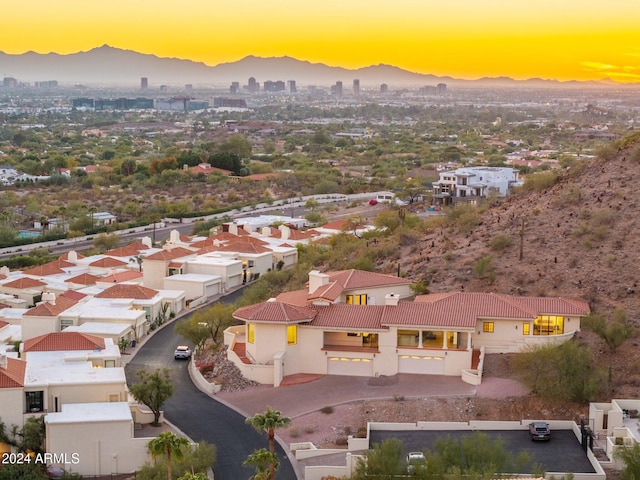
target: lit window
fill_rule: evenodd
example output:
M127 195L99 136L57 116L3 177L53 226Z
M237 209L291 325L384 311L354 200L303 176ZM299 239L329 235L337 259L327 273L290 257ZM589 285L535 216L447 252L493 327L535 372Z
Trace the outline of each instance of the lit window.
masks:
M494 322L483 322L483 332L488 333L493 333L494 331Z
M289 345L293 345L297 343L297 325L289 325L287 328L287 340Z
M255 340L255 328L254 324L248 323L247 326L247 339L248 343L252 343L253 344Z
M524 323L523 326L523 335L530 335L530 324L528 323Z
M367 305L367 295L365 294L361 294L359 295L347 295L346 298L346 303L348 304L361 305Z

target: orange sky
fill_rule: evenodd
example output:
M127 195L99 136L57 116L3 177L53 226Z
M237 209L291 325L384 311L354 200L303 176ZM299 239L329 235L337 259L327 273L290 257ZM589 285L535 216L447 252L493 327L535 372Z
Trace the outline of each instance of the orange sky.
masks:
M325 0L319 3L296 0L237 0L233 3L210 0L21 0L4 5L0 42L0 51L16 54L28 51L70 53L89 50L104 44L165 57L187 58L211 65L239 60L245 56L290 56L298 59L352 68L384 63L417 72L471 79L486 76L508 76L518 79L537 77L565 80L572 79L583 80L608 78L621 82L640 81L640 0L459 0Z

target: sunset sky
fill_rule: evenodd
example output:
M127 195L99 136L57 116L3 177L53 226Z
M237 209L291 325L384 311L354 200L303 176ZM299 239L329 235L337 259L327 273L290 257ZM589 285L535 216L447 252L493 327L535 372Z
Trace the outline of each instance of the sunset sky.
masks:
M382 63L417 72L471 79L487 76L508 76L518 79L537 77L548 79L583 80L608 78L622 82L640 82L640 0L487 0L329 0L310 2L299 0L181 0L23 0L11 2L3 0L0 51L16 55L29 51L66 54L89 50L104 44L158 56L190 59L210 65L236 61L248 55L267 57L284 56L349 68L357 68Z

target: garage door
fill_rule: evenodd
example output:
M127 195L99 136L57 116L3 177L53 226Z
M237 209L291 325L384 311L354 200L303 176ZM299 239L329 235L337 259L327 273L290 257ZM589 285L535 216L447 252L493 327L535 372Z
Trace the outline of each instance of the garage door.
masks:
M398 372L403 373L428 374L433 374L442 375L444 372L444 357L439 357L420 355L401 355L399 358Z
M328 357L328 366L327 370L328 374L339 375L364 376L373 377L373 360L368 358L350 358L334 356L332 357Z

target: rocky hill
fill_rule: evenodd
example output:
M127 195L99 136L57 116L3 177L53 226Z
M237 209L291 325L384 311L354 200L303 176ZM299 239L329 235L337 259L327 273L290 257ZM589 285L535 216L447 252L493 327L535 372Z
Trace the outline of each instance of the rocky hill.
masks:
M405 242L397 259L382 268L393 272L398 266L414 281L428 280L431 293L459 290L493 292L517 295L578 297L588 301L593 311L610 318L614 309L624 309L629 320L640 330L640 135L636 134L605 149L604 158L592 159L561 173L554 185L541 191L522 191L503 200L480 215L478 224L469 229L438 227L420 236L417 242ZM590 345L598 363L611 369L618 395L640 395L640 356L637 337L629 340L615 352L611 352L605 344L592 333L583 331L578 337ZM492 258L481 279L476 270L477 261L484 257ZM522 231L522 259L519 257Z

